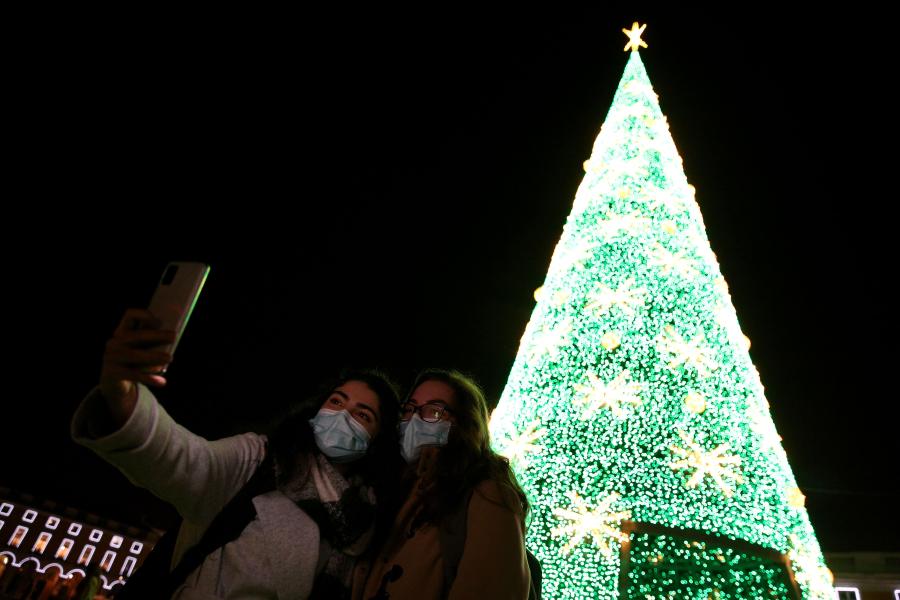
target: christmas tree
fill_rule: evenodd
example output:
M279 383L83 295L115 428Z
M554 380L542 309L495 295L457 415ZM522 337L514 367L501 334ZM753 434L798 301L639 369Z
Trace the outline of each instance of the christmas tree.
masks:
M727 288L705 233L704 223L667 124L638 52L642 29L636 22L628 34L630 57L591 156L524 335L508 381L491 423L495 447L510 459L534 507L526 542L543 564L545 598L833 598L831 580L774 423Z

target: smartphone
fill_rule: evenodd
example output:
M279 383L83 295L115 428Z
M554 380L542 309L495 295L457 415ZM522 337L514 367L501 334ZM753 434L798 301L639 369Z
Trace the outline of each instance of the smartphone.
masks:
M161 329L176 331L176 337L173 343L161 346L160 350L173 354L178 344L209 273L210 265L198 262L171 262L166 267L149 304L148 309L151 314L161 321Z

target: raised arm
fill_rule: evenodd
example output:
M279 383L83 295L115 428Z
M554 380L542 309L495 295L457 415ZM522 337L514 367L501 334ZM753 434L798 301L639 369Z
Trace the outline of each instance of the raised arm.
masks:
M165 378L158 373L171 357L151 347L172 340L172 333L153 329L155 319L145 311L129 309L106 348L100 384L79 406L72 420L72 436L75 441L89 448L120 470L134 483L172 504L186 520L201 524L211 519L249 478L266 454L266 443L264 437L250 433L211 442L194 434L174 421L144 384L160 386L165 384Z

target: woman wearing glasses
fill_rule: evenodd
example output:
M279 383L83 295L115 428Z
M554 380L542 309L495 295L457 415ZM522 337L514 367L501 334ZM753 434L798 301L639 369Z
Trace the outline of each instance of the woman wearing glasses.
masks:
M461 598L526 599L531 584L523 539L528 503L506 460L490 449L487 407L483 392L474 381L456 371L428 370L418 376L401 411L401 451L408 464L401 487L400 507L393 526L368 567L358 568L354 597L366 600Z

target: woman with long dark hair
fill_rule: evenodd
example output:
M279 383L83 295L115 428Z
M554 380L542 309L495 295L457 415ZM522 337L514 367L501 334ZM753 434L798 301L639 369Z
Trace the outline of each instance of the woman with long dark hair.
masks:
M487 403L479 386L470 378L457 371L432 369L419 373L401 410L401 453L408 463L400 489L399 510L393 526L367 566L358 568L354 597L366 600L416 600L480 598L525 600L528 596L531 583L523 538L529 505L506 459L493 452L490 446Z
M122 598L187 599L228 598L348 599L354 566L376 535L378 494L397 485L390 477L399 471L396 430L398 406L396 389L386 377L375 371L348 371L327 387L323 395L279 425L270 436L248 433L210 442L175 423L147 387L167 384L161 373L172 357L157 348L174 340L174 332L158 330L158 323L146 310L128 310L106 348L99 386L82 402L72 421L72 437L118 468L133 482L172 504L183 518L177 537L167 535L118 596Z

